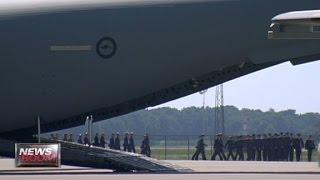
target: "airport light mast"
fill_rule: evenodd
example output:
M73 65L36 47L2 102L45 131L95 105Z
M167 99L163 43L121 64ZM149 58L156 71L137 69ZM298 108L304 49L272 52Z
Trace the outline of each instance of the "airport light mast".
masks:
M205 110L205 96L208 90L209 89L206 89L199 92L199 94L203 96L203 101L202 105L203 113L206 113L204 112ZM203 115L202 124L202 134L205 134L205 130L206 132L205 127L206 127L205 124L204 116Z
M215 127L215 134L220 133L225 134L225 127L224 106L224 101L223 88L223 84L221 84L216 87L215 96L215 117L214 121Z

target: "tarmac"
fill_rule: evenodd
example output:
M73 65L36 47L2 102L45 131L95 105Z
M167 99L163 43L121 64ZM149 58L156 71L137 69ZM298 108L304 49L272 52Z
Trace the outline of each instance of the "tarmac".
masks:
M297 179L320 180L320 170L319 163L315 162L268 162L226 161L165 161L180 166L192 169L193 172L173 174L171 173L166 174L160 173L116 173L110 170L104 169L97 169L62 165L60 168L50 168L46 167L36 168L17 168L14 164L14 159L0 159L0 180L29 180L47 179L46 180L64 179L69 180L73 179L82 180L93 179L98 180L103 179L114 180L164 180L195 180L193 179L202 180L213 179L217 180L224 179L250 180L263 179L288 179L293 180Z

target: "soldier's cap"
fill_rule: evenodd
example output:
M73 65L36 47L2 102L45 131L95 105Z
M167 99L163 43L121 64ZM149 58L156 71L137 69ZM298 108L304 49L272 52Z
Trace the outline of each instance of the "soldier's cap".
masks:
M119 132L115 133L118 135L119 135Z
M130 132L131 135L133 135L133 132Z
M82 134L79 134L79 136L82 136Z

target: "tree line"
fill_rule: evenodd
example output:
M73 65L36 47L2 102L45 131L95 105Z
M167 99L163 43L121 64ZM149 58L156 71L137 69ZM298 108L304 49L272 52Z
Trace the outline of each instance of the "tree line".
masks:
M99 133L103 132L107 134L118 132L133 132L136 134L142 134L147 133L155 135L193 135L206 134L210 135L214 134L214 117L215 109L210 107L202 108L194 107L190 107L180 110L173 108L165 107L163 108L142 110L125 115L102 121L93 124L93 131ZM247 134L255 134L272 133L285 132L300 133L306 135L312 134L316 135L320 134L320 113L313 113L297 114L295 110L286 110L277 112L272 109L265 112L260 110L246 109L239 109L233 106L224 106L225 116L225 126L226 134L234 135ZM81 126L73 128L59 131L59 133L69 133L71 132L75 134L84 133L85 129L85 126Z

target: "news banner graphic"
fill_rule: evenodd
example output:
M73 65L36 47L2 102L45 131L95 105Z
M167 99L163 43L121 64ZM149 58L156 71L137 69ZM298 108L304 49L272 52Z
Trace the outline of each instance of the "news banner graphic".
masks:
M33 144L23 143L18 143L16 144L15 145L15 162L17 167L44 167L42 166L51 167L60 167L61 163L60 146L60 144L46 144L40 143L42 144L36 143L38 144L32 143Z

